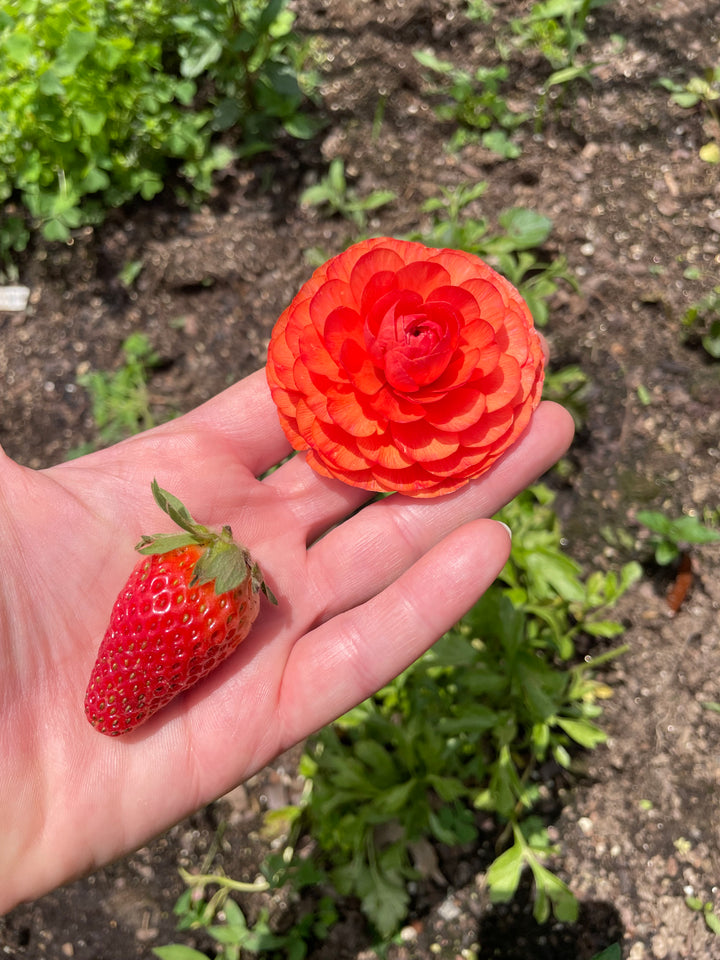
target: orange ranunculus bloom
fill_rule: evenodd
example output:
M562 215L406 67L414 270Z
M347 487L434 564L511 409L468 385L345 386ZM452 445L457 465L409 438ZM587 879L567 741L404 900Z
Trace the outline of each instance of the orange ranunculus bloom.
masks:
M543 355L528 307L514 287L475 255L389 238L375 238L356 244L318 268L282 314L272 333L267 366L268 382L286 435L296 450L307 450L308 463L319 473L368 490L431 497L452 491L486 471L522 433L540 399L543 377Z

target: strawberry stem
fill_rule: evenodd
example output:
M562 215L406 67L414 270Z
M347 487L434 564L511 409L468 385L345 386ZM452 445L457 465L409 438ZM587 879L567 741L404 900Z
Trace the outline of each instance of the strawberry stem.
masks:
M181 501L158 485L157 479L153 479L151 488L156 504L185 532L169 534L143 535L135 550L144 555L162 554L189 546L200 546L202 551L193 569L191 584L213 583L217 596L236 589L250 576L254 593L260 590L274 603L278 602L265 583L257 563L253 561L248 551L233 540L231 527L224 525L220 533L211 530L195 520Z

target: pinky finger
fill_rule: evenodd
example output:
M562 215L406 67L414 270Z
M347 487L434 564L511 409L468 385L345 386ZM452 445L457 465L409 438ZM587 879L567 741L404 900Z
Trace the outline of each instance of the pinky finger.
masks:
M321 625L296 643L286 665L277 705L283 749L335 719L386 684L411 664L462 617L493 582L510 554L510 539L505 527L491 520L478 520L466 524L446 537L389 586L373 598Z

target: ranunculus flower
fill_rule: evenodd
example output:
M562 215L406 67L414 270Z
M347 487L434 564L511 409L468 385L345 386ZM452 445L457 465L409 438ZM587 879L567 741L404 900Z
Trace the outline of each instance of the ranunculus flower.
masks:
M267 366L268 383L285 433L295 450L307 450L307 461L319 473L368 490L429 497L450 492L486 471L522 433L540 399L543 377L543 354L528 308L514 286L473 254L388 238L374 238L356 244L318 268L280 317L272 333Z

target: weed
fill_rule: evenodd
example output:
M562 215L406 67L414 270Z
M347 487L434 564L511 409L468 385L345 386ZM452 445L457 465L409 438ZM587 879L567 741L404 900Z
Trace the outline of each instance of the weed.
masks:
M396 197L395 193L385 190L376 190L365 196L359 196L353 187L348 184L343 159L335 157L331 162L327 174L316 184L305 189L300 199L302 205L323 208L331 214L339 214L351 221L360 229L366 226L368 213L376 210L392 202Z
M681 320L686 333L687 340L691 344L698 340L707 353L714 359L720 359L720 285L717 285L707 294L689 307Z
M577 80L592 81L591 69L596 65L578 62L578 50L587 42L586 23L591 11L606 4L611 0L541 0L534 4L527 16L513 20L511 25L516 37L516 44L522 48L537 47L552 67L552 72L544 83L536 119L536 128L541 128L545 112L548 94L553 87L565 87Z
M639 564L627 564L620 574L595 572L583 580L581 568L561 551L561 534L550 490L538 485L520 495L498 514L515 531L511 556L498 580L467 615L418 661L386 687L309 740L298 770L307 778L300 803L266 815L266 835L285 836L287 845L268 855L261 870L266 880L248 886L217 874L183 875L188 888L174 907L181 929L204 929L219 942L222 960L236 960L240 950L302 959L309 943L323 938L339 917L335 900L325 896L286 933L276 934L263 910L252 928L230 896L231 891L287 888L291 895L312 885L356 896L382 942L387 944L407 915L410 882L432 872L433 844L462 845L478 840L477 810L489 811L504 826L498 842L501 850L485 875L494 902L512 899L524 869L530 869L535 885L534 915L541 923L551 916L572 923L578 906L569 887L548 869L545 861L556 852L540 818L532 812L540 794L538 766L552 760L561 767L570 767L575 750L594 748L606 738L597 721L601 701L611 691L592 675L603 662L623 651L621 647L575 663L575 640L580 634L606 639L616 638L624 629L605 614L640 575ZM177 945L155 949L160 960L200 960L202 955ZM307 835L313 840L300 857L296 851ZM597 959L615 957L610 948Z
M143 269L144 265L142 260L132 260L126 262L118 274L118 278L125 288L132 288Z
M74 450L70 456L78 456L97 446L105 446L155 425L148 385L148 373L161 362L143 333L132 333L121 346L125 361L120 369L114 372L90 371L78 376L78 384L86 389L91 397L93 417L98 431L98 442L86 448Z
M651 532L647 542L653 553L657 565L666 566L678 559L682 553L687 552L689 545L698 545L720 541L720 532L710 529L694 516L683 516L672 520L660 511L641 510L636 513L636 520Z
M484 147L501 157L508 159L519 157L521 151L510 135L528 118L527 114L513 111L501 94L501 86L508 76L508 68L504 65L478 68L473 74L456 67L452 63L438 58L429 51L415 51L414 55L418 62L430 72L427 76L430 94L441 99L434 110L438 118L452 124L455 128L448 143L448 150L456 151L469 142L480 141Z
M702 107L708 115L709 124L712 129L711 139L701 146L698 156L706 162L716 164L720 163L720 114L716 105L720 99L720 65L706 69L702 75L695 75L682 84L669 78L663 78L659 80L660 85L670 92L672 100L678 105L687 109Z
M336 906L330 897L321 897L312 910L305 913L283 933L277 933L271 928L268 910L260 909L254 923L249 925L242 909L230 895L233 891L256 893L270 889L269 882L242 883L220 874L208 875L202 874L196 875L181 870L187 888L175 904L174 913L178 919L178 930L204 930L217 944L214 960L235 960L252 953L268 958L277 957L283 960L303 960L310 943L323 941L337 920ZM161 960L207 960L206 954L181 944L173 944L153 949L153 954Z
M702 913L706 925L709 930L716 935L720 935L720 916L715 912L713 902L705 901L697 897L689 895L685 899L686 904L691 910Z
M578 76L583 68L577 65L578 50L587 42L586 25L588 17L591 11L607 4L611 0L541 0L533 4L529 14L512 22L512 28L518 39L518 44L522 47L533 46L537 47L556 72L578 69ZM557 82L566 82L574 77L569 76Z
M562 404L572 415L575 425L576 431L582 427L587 418L587 395L589 383L589 376L576 365L568 365L556 370L546 370L545 378L543 386L543 399L551 400Z
M490 23L494 16L494 12L492 7L488 0L467 0L466 16L470 19L477 20L485 24Z

